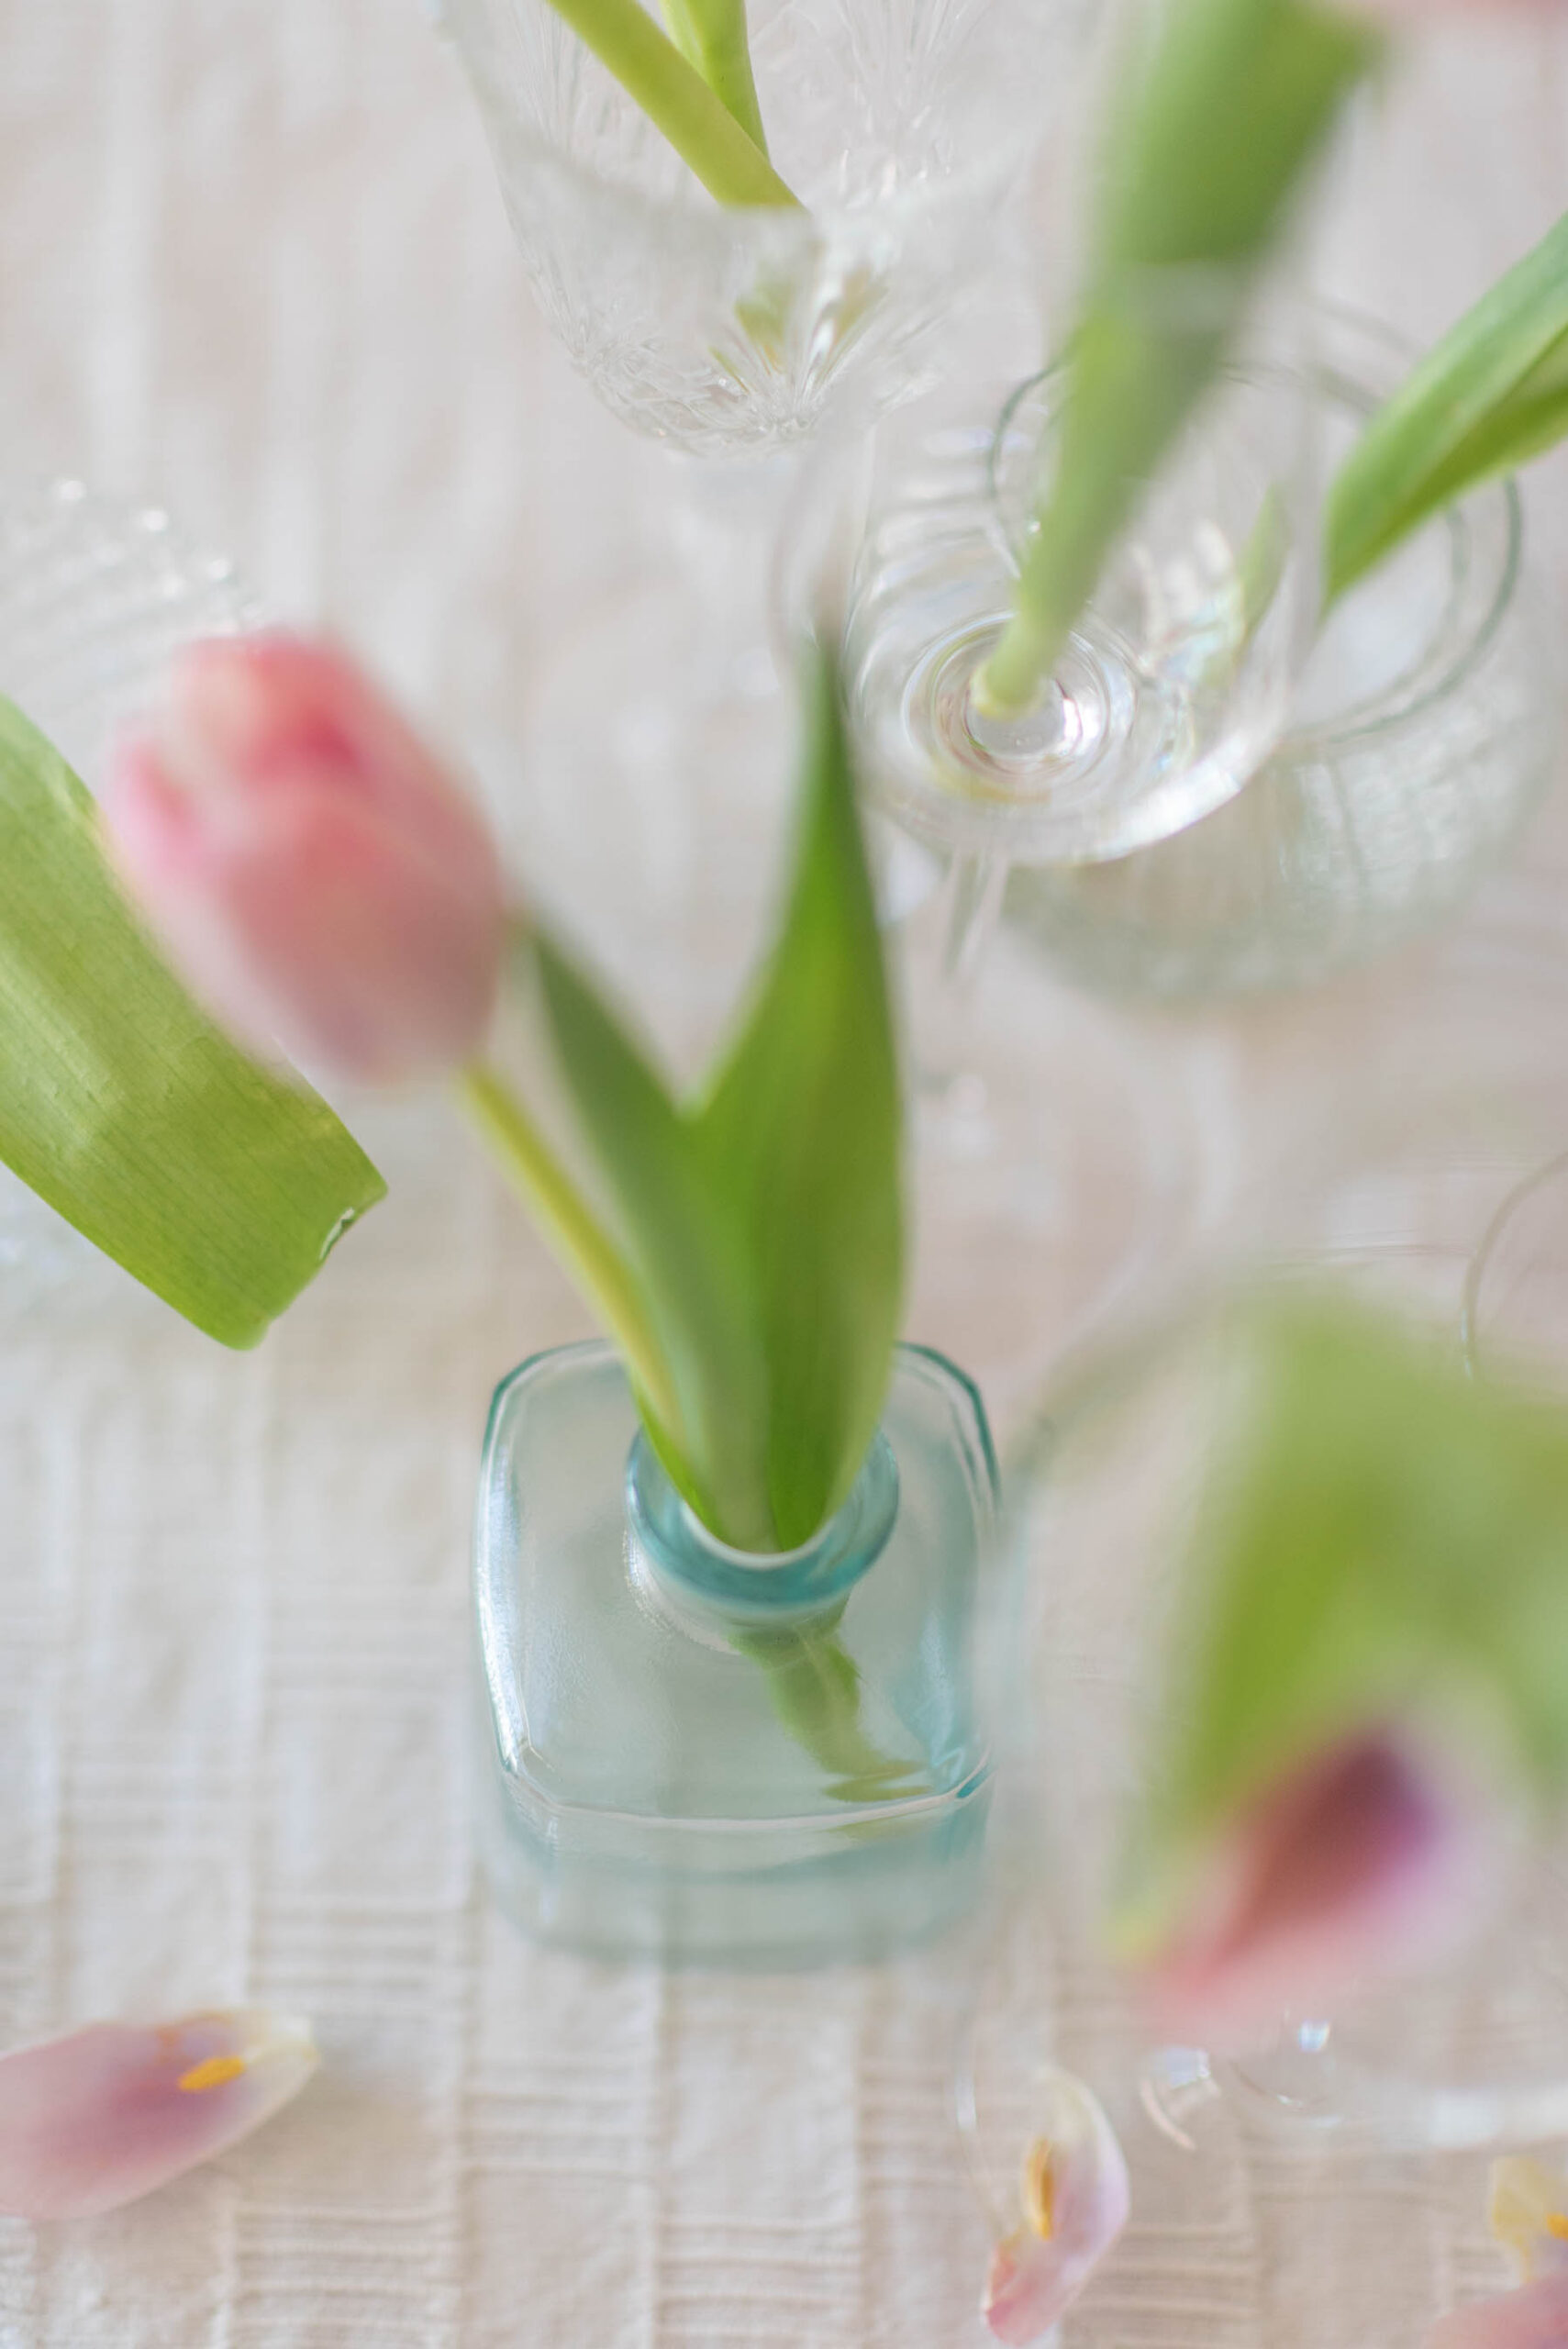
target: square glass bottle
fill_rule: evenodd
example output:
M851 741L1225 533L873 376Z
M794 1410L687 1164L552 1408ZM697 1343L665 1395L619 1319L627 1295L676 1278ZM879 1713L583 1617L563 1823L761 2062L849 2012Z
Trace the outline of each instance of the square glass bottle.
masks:
M809 1544L774 1558L736 1552L706 1532L675 1492L642 1435L618 1356L595 1341L532 1357L496 1390L482 1465L475 1562L480 1662L485 1701L484 1854L500 1898L534 1937L608 1954L764 1966L873 1958L936 1932L968 1909L976 1892L990 1788L989 1748L976 1709L973 1647L979 1587L995 1516L997 1474L983 1408L973 1386L937 1353L899 1347L882 1430L846 1505Z

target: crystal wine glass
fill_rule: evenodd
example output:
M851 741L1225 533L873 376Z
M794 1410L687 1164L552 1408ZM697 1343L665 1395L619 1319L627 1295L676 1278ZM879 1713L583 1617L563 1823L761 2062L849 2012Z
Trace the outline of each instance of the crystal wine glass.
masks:
M1371 959L1441 921L1500 857L1537 803L1554 763L1559 710L1538 592L1524 560L1522 508L1513 483L1487 482L1435 518L1336 605L1314 644L1283 741L1240 795L1172 837L1094 866L1039 863L1013 874L1005 907L1008 923L1069 979L1115 994L1188 997L1259 992L1311 983ZM1414 355L1382 324L1323 304L1314 311L1314 361L1321 395L1326 469L1347 453L1365 418L1401 379Z
M829 397L850 382L873 402L903 395L917 359L996 241L998 211L1065 99L1085 9L1080 0L751 0L750 33L760 106L773 160L801 208L719 207L636 104L545 0L444 0L443 20L468 72L486 127L513 228L548 320L600 398L624 421L673 447L712 457L782 447L813 431Z
M1062 377L1053 372L1018 385L951 384L884 417L870 439L826 446L779 552L777 596L782 627L808 628L827 609L842 635L847 696L866 787L874 805L926 849L944 878L933 952L917 964L924 1062L941 1082L963 1067L973 1043L965 998L1018 868L1099 863L1179 830L1234 796L1276 741L1309 648L1318 603L1318 403L1293 325L1273 322L1222 370L1139 500L1137 510L1035 703L1016 718L984 715L974 685L1003 629L1061 418ZM1194 304L1195 335L1211 315L1187 277L1142 287L1163 324Z

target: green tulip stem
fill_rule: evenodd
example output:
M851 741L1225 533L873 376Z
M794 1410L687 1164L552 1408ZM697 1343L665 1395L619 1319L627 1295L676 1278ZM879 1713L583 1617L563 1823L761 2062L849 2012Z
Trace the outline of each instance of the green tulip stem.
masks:
M706 188L723 206L734 207L798 207L798 200L774 170L763 151L701 73L637 0L552 0L558 12L656 126Z
M481 1061L463 1069L456 1081L459 1098L605 1325L613 1335L638 1386L651 1408L668 1423L675 1419L675 1404L639 1287L623 1255L594 1214L523 1104L497 1072Z

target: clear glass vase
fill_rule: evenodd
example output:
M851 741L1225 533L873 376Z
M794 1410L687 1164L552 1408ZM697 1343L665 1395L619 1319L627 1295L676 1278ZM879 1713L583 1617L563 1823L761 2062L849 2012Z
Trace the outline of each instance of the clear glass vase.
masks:
M847 381L877 400L906 392L914 351L951 317L953 301L995 243L998 205L1042 139L1073 83L1071 65L1087 11L1077 0L989 0L985 7L930 6L914 0L753 0L749 14L755 83L773 161L804 208L720 208L632 100L545 0L443 0L442 19L463 61L485 123L513 228L548 321L600 399L627 423L672 445L716 456L798 440Z
M1285 739L1240 795L1170 838L1091 869L1038 863L1011 874L1004 917L1067 977L1111 994L1173 997L1254 993L1308 984L1365 962L1433 926L1461 903L1514 839L1551 779L1561 705L1537 594L1523 562L1522 509L1511 481L1472 491L1348 594L1329 618L1301 681ZM1314 329L1328 459L1344 454L1368 414L1402 377L1413 354L1377 323L1324 307Z
M486 1748L483 1841L493 1882L508 1910L535 1938L610 1954L734 1965L792 1965L873 1958L936 1933L971 1908L978 1889L992 1765L975 1696L975 1621L995 1503L995 1470L983 1408L972 1385L939 1355L900 1347L882 1431L849 1501L810 1544L775 1559L734 1552L707 1533L676 1496L640 1432L624 1371L609 1346L593 1341L532 1358L496 1391L482 1467L474 1571Z

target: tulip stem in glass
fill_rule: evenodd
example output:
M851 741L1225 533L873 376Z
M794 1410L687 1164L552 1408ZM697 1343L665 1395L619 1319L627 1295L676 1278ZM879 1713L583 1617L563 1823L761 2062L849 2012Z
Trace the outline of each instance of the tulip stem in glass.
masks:
M797 207L798 200L773 167L760 140L760 117L755 138L725 99L637 0L551 0L558 12L641 108L718 203L732 207ZM728 52L724 71L731 96L745 102L737 83L741 60L748 83L751 75L742 29L740 61Z
M1104 158L1106 195L1076 329L1066 354L1063 418L1052 478L1041 494L1039 529L1019 573L1012 618L973 688L982 716L1018 715L1032 707L1092 593L1106 558L1233 343L1254 278L1281 235L1298 191L1351 89L1381 52L1378 36L1315 0L1184 0L1168 10L1148 62L1116 91Z
M663 0L664 19L672 39L766 159L768 148L761 115L750 50L745 0Z

